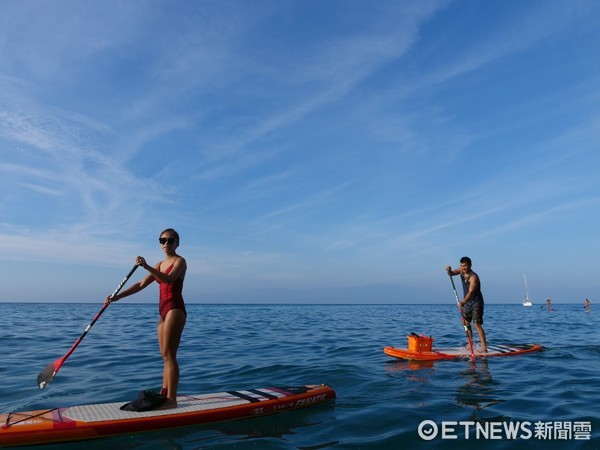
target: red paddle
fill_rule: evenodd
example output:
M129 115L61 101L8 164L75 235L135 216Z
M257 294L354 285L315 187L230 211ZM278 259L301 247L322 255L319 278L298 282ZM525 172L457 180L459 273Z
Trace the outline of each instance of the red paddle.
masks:
M76 341L67 353L63 357L58 359L51 363L42 370L37 377L37 381L39 389L44 389L52 380L67 359L73 352L83 339L95 323L106 309L110 303L106 302L97 314L96 314L94 318L86 328L81 336ZM121 282L109 298L113 298L118 293L128 280L137 268L139 265L135 265Z
M475 362L475 357L472 339L471 337L471 333L469 333L470 328L470 324L467 323L463 315L459 299L453 278L449 272L449 276L451 280L455 298L460 312L461 312L462 323L466 333L468 341L471 354L471 360Z

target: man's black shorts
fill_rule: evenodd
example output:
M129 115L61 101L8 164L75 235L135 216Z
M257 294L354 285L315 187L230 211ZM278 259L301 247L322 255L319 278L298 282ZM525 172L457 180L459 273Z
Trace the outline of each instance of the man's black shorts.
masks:
M472 323L483 324L484 305L484 301L468 301L462 308L462 313L464 317L467 322Z

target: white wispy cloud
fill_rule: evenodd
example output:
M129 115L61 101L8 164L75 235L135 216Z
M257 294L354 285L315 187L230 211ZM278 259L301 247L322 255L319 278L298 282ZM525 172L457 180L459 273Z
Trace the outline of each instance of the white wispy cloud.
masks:
M574 215L593 207L598 134L597 81L590 64L561 52L561 64L575 64L574 74L538 74L536 62L570 41L582 43L597 34L587 16L599 9L588 1L507 5L498 19L488 16L501 6L482 3L467 8L459 2L413 1L375 3L268 1L256 6L242 1L204 2L111 1L103 2L61 0L53 5L42 1L0 3L0 177L2 221L0 239L5 259L78 261L84 263L110 265L139 251L159 253L151 230L182 225L191 272L211 279L212 285L265 281L298 283L313 279L369 279L379 270L389 279L396 263L403 269L412 255L421 264L429 264L422 256L470 245L469 238L492 243L513 232L532 232L538 223L568 212ZM531 72L525 86L541 76L549 88L516 91L522 68Z

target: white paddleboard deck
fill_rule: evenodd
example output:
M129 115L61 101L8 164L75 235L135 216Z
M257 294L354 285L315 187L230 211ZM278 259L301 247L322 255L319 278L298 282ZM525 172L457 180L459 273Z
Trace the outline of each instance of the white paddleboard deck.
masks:
M264 388L250 391L238 391L215 393L202 396L179 396L177 408L171 409L144 411L140 412L121 410L122 402L77 406L66 408L61 414L68 419L86 422L108 421L179 414L218 409L247 404L254 401L258 402L276 398L281 398L286 395L282 392L271 389Z

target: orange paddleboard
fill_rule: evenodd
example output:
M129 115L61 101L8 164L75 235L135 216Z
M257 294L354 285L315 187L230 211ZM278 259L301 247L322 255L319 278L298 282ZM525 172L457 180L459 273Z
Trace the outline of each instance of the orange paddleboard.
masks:
M420 360L425 361L442 360L466 358L471 358L470 348L464 347L431 348L431 350L423 350L403 348L397 348L392 346L384 347L384 352L388 355L393 357L410 360ZM481 358L511 356L520 355L543 350L542 344L492 345L488 344L488 352L484 353L479 352L475 352L475 358Z
M127 411L119 409L125 402L87 405L36 411L0 414L0 447L42 444L83 440L155 430L179 427L235 419L257 417L316 405L335 398L335 391L327 385L306 385L308 386L274 387L178 397L178 405L176 409L156 410L143 412Z

